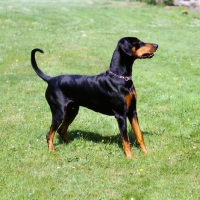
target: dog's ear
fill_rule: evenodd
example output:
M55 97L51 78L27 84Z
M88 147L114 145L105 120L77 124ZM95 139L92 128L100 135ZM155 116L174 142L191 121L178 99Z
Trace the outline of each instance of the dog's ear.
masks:
M119 48L127 55L130 56L134 55L132 53L132 46L129 40L124 38L125 39L120 40L118 46L119 44Z

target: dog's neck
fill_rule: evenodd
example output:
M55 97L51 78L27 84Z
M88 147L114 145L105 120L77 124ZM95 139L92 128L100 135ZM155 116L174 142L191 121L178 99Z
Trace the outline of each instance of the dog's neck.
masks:
M129 56L124 53L120 52L119 49L114 51L112 59L111 58L110 70L116 74L120 76L132 76L132 66L134 62L134 59L133 58Z

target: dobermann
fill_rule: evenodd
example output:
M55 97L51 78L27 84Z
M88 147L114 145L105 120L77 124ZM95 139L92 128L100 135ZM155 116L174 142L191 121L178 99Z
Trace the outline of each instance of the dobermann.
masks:
M65 142L70 142L66 134L68 128L78 113L79 106L83 106L106 115L114 116L117 120L122 140L123 149L126 156L132 158L133 158L131 151L130 142L127 130L127 116L134 132L135 133L137 141L141 149L145 153L147 153L143 137L138 122L136 106L136 91L132 81L132 66L135 60L138 59L152 58L158 47L158 44L146 43L134 37L127 37L120 39L114 52L110 64L110 69L98 75L93 76L73 75L61 75L54 77L46 76L38 67L35 58L35 54L38 50L41 54L44 52L40 49L33 49L31 53L31 63L33 68L39 77L41 77L48 85L45 96L52 113L52 121L50 129L46 136L48 147L50 151L54 151L53 140L56 130Z

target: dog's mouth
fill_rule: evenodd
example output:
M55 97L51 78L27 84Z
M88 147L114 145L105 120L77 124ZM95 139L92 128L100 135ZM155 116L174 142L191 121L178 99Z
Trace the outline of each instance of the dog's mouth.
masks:
M146 53L142 55L141 58L143 59L148 58L152 58L154 55L154 53Z

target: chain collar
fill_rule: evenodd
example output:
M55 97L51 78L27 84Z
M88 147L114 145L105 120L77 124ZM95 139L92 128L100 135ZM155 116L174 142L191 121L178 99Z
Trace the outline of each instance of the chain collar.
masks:
M108 71L109 75L116 77L120 79L122 79L126 81L132 80L132 76L121 76L114 73L109 70Z

